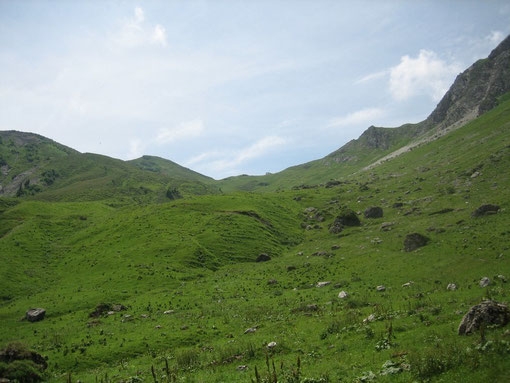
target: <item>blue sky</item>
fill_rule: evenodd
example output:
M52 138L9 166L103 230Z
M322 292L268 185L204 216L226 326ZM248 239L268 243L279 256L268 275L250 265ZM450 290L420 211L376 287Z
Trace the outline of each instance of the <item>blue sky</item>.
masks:
M418 122L427 117L458 74L478 59L485 57L510 31L510 4L506 1L386 1L266 0L168 1L0 1L0 130L18 130L38 133L81 151L99 153L122 159L133 159L145 154L161 156L215 178L239 174L262 174L323 157L358 136L370 125L393 127L408 122Z

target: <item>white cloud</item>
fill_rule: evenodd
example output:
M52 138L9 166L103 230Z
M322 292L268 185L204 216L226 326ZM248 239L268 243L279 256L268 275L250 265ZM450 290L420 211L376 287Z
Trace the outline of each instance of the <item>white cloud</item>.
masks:
M460 72L460 67L457 63L449 64L439 58L435 52L422 49L417 57L413 58L407 55L402 57L400 62L397 66L390 68L390 78L389 87L392 97L399 101L405 100L417 95L428 95L435 101L439 101L451 84L456 74Z
M111 40L117 45L128 48L131 48L148 44L157 44L163 46L167 46L167 39L166 30L161 24L156 24L154 27L145 22L145 13L141 7L135 7L133 18L124 21L118 30L111 35Z
M204 129L204 125L202 119L195 119L195 120L184 122L173 128L164 128L159 130L156 140L157 144L168 144L179 140L198 137L203 133Z
M159 24L157 24L154 28L154 30L152 34L152 39L153 43L159 44L163 46L167 46L166 32L165 28Z
M488 40L494 46L498 44L503 40L505 36L503 32L499 31L491 31L491 32L487 37L486 35L486 40Z
M351 113L345 116L335 118L330 120L327 126L328 128L348 126L358 125L362 124L366 125L369 124L373 124L377 122L376 120L383 117L385 114L385 110L378 108L366 108L361 110Z
M388 75L389 71L388 70L384 70L382 71L381 71L369 74L356 81L355 80L355 84L359 84L382 78Z
M144 22L145 18L144 12L142 8L138 7L136 7L134 12L135 14L135 22L136 24L140 24Z
M247 161L252 159L259 158L264 155L281 146L288 142L285 138L273 135L264 137L251 145L242 149L228 152L222 151L214 151L206 152L192 158L185 163L188 166L197 164L199 168L218 173L235 173L234 169L238 166Z
M141 140L137 138L135 138L130 140L129 144L130 148L128 156L128 158L132 159L141 157L144 154L145 146Z

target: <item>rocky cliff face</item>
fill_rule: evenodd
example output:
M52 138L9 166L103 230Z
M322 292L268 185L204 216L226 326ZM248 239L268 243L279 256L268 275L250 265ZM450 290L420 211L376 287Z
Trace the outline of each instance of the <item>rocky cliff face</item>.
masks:
M442 99L436 108L424 122L428 128L438 127L444 128L455 123L460 120L465 116L472 113L474 118L486 112L496 106L498 97L510 91L510 36L508 36L499 46L492 51L488 58L476 61L473 65L458 76L451 87Z
M496 106L498 97L510 91L510 35L497 46L486 59L479 60L458 76L450 88L427 119L417 124L407 124L397 128L380 128L371 126L356 140L352 140L341 148L327 156L328 160L343 161L356 160L359 156L353 155L356 151L370 149L387 150L394 146L403 145L426 132L435 129L441 130L456 124L460 125L479 116Z

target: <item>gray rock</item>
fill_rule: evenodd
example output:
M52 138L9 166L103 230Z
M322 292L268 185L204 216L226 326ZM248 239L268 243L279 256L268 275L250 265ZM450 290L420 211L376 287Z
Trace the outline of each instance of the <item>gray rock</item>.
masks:
M253 328L249 328L244 331L244 335L245 334L253 333L257 331L257 327L251 327Z
M491 280L487 277L484 277L480 280L479 285L479 286L483 288L489 286L491 284Z
M248 368L248 366L244 365L239 365L237 368L238 371L246 371Z
M383 209L380 207L368 207L364 212L365 219L366 218L379 218L383 217Z
M406 252L410 252L415 250L426 245L430 240L429 238L419 233L412 233L407 235L406 236L404 242L404 248Z
M256 262L266 262L271 260L271 257L268 255L264 253L262 253L256 258Z
M387 289L386 288L384 285L380 285L376 287L376 290L379 292L383 292Z
M410 287L412 283L413 282L409 282L402 284L402 287Z
M331 284L331 282L329 281L325 281L321 282L318 282L316 285L316 287L323 287Z
M343 291L342 291L338 294L338 298L343 299L347 298L349 294L347 292Z
M382 231L388 231L392 230L392 229L395 224L394 222L385 222L381 224L380 229Z
M449 283L447 286L447 290L452 291L453 291L457 290L457 285L454 283Z
M476 209L472 214L472 217L476 218L479 217L487 215L496 214L500 209L501 208L497 205L491 204L484 204Z
M276 347L277 345L277 343L273 341L269 343L268 342L267 347L268 349L272 349Z
M458 335L464 335L472 333L478 330L482 324L485 325L505 326L510 320L510 312L507 306L497 302L486 300L479 304L471 307L462 319L458 329Z
M274 279L271 279L267 281L268 285L274 285L278 283L278 281Z
M47 311L43 308L31 308L33 309L29 309L26 313L26 319L31 322L35 322L43 320Z

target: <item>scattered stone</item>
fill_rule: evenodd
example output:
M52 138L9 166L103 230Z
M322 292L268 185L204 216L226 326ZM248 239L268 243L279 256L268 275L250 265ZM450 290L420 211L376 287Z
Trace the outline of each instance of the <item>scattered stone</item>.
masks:
M474 178L475 178L481 175L482 174L478 171L476 171L469 177Z
M270 259L272 258L268 255L264 253L262 253L256 258L256 262L264 262L272 260Z
M412 233L407 235L406 236L404 242L404 248L406 252L410 252L415 250L426 245L430 240L429 238L419 233Z
M463 311L461 310L456 310L455 313L457 315L462 315L463 313Z
M253 333L257 331L257 327L251 327L253 328L249 328L244 331L244 335L245 334Z
M413 282L409 281L411 282L409 282L402 284L402 287L410 287L411 286Z
M485 325L505 326L510 320L510 312L507 306L503 304L489 300L486 300L479 304L471 307L462 319L458 329L458 335L464 335L472 333L478 330L482 324Z
M380 285L376 287L376 290L379 292L383 292L387 289L386 288L384 285Z
M390 360L388 360L383 364L381 372L380 370L380 375L390 375L397 374L403 372L403 369L399 363L394 362Z
M487 277L484 277L480 280L479 285L480 287L484 288L490 285L491 284L491 280Z
M107 314L108 315L110 316L115 314L115 312L113 311L108 311Z
M508 282L507 281L507 280L505 276L500 274L500 275L497 276L498 279L504 283Z
M382 231L388 231L392 230L392 229L395 224L394 222L385 222L381 224L380 229Z
M33 309L29 309L26 313L26 319L31 322L35 322L43 320L45 316L46 312L46 310L42 308L31 308Z
M330 225L329 230L330 233L333 234L338 234L342 232L343 228L343 226L339 224L333 223L335 224Z
M449 283L447 286L447 290L452 291L453 291L457 290L457 285L454 283Z
M274 279L271 279L267 281L268 285L274 285L278 284L278 281Z
M313 230L314 228L314 226L310 225L308 225L304 228L309 231L309 230Z
M316 285L316 287L323 287L331 284L331 282L329 281L325 281L321 282L318 282Z
M331 248L331 250L336 250L340 249L340 246L338 245L333 245Z
M363 320L363 323L368 323L373 322L377 319L376 318L375 314L370 314L368 317Z
M148 315L146 314L141 314L140 317L144 319L147 319L148 317Z
M338 298L343 299L347 298L348 297L348 293L344 291L342 291L338 294Z
M268 349L272 349L276 347L277 345L277 343L273 341L269 343L268 343L267 347Z
M378 237L376 237L372 239L371 242L372 243L377 244L381 244L382 242L382 240Z
M312 213L316 211L317 209L314 207L309 207L304 209L305 213Z
M162 313L167 315L171 314L173 314L176 312L173 310L167 310Z
M296 270L296 266L292 265L288 265L290 266L287 266L287 271L291 271Z
M491 204L484 204L476 209L472 214L472 218L473 216L474 218L483 216L487 215L496 214L500 209L501 208L497 205Z
M379 218L383 217L383 209L380 207L368 207L364 212L365 219L366 218Z
M118 312L128 310L126 309L128 308L121 304L114 304L111 306L111 310L115 312Z
M302 256L305 254L301 251L297 253L298 256Z
M403 207L404 204L401 202L397 202L393 204L392 207L395 208L399 208Z
M163 327L161 325L157 325L156 324L155 329L160 329Z
M238 371L246 371L248 368L248 366L244 365L239 365L237 368Z
M182 325L180 329L184 331L185 330L189 329L189 326L185 325L183 325L183 327Z

